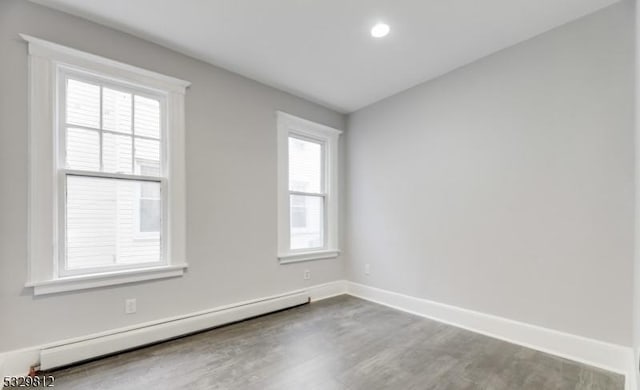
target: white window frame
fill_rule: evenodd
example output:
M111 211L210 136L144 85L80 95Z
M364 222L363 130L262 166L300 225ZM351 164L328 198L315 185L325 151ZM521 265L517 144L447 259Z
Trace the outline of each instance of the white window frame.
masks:
M90 74L83 70L71 68L67 65L60 64L56 67L57 93L57 127L55 132L57 139L57 159L59 227L58 245L59 249L57 268L57 276L61 279L71 276L91 274L93 275L130 269L143 269L167 265L167 258L165 237L167 237L167 227L164 222L168 217L168 208L164 207L167 203L166 197L168 180L164 174L168 168L168 160L166 156L167 135L166 116L166 94L148 89L144 87L128 85L115 81L107 79L101 75ZM160 257L157 261L116 266L85 268L74 270L68 268L66 252L66 199L64 191L67 187L67 180L69 176L126 180L132 180L138 182L150 182L159 184L161 189L161 203L163 207L161 211L162 229L160 233L145 234L138 231L133 239L161 239ZM70 126L65 122L64 114L66 110L66 84L69 79L75 80L132 94L132 109L134 104L134 95L153 99L159 101L161 114L160 127L160 176L146 176L135 173L135 154L132 152L132 172L127 174L106 172L100 171L66 169L66 134L65 129ZM97 130L83 126L74 125L73 127L99 132L101 141L105 133L118 134L117 132L101 129ZM144 139L149 137L135 135L132 131L132 149L135 150L136 139ZM140 198L141 194L137 191L138 198L134 206L134 212L139 210ZM139 229L139 220L134 217L134 218L135 228Z
M278 258L281 264L313 260L336 258L340 253L338 239L338 196L339 192L338 185L338 145L339 137L342 131L298 117L278 110L277 115L278 171ZM321 194L311 194L299 193L303 195L318 196L324 198L324 244L322 248L314 249L291 250L290 245L290 195L295 195L299 192L289 190L289 136L321 144L322 148L323 189Z
M29 66L29 172L28 227L29 231L28 276L26 287L32 287L35 295L47 294L155 279L182 276L187 266L185 231L186 206L185 201L184 98L188 82L77 50L27 35L20 35L28 44ZM64 260L64 193L66 176L70 173L85 174L64 169L60 159L65 158L61 146L59 108L63 101L60 79L65 73L70 74L82 74L110 81L119 88L129 86L137 92L147 90L156 98L160 98L163 109L163 144L161 168L164 172L160 181L163 193L163 260L150 266L107 270L80 274L61 272ZM92 172L89 176L139 180L141 176L135 175L103 173L97 174ZM147 178L155 182L159 178Z

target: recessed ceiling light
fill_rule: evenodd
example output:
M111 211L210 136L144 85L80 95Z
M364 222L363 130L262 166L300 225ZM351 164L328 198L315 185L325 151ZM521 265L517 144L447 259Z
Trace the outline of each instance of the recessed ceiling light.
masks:
M381 38L387 36L390 31L390 26L384 23L379 23L375 25L374 25L371 30L371 36L375 38Z

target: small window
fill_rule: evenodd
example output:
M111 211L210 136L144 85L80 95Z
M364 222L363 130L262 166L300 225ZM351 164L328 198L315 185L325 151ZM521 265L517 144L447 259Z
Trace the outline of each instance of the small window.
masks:
M282 113L278 115L280 172L279 177L280 196L279 203L279 257L282 262L300 261L321 258L336 257L338 253L337 244L337 141L340 131Z
M291 224L290 225L290 250L307 249L320 249L325 248L325 223L324 210L326 202L326 198L323 170L324 143L318 141L301 138L292 134L288 136L289 156L289 187Z

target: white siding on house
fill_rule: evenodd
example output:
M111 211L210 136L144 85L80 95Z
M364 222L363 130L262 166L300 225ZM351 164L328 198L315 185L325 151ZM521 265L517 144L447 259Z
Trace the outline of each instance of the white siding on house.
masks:
M160 261L161 245L160 233L153 234L139 233L140 198L140 185L151 185L159 187L158 182L146 183L130 180L120 180L104 178L77 176L68 176L67 181L67 266L69 270Z
M66 129L66 165L68 169L87 170L91 170L96 171L100 170L100 135L98 131L73 128Z
M132 138L130 136L105 133L103 135L103 170L107 172L120 173L125 173L130 174L132 170L133 152Z

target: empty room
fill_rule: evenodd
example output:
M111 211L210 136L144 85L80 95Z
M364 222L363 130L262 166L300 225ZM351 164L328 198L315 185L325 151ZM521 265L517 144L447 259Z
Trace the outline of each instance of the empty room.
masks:
M335 390L640 390L640 131L638 6L629 0L0 0L0 388L116 389Z

